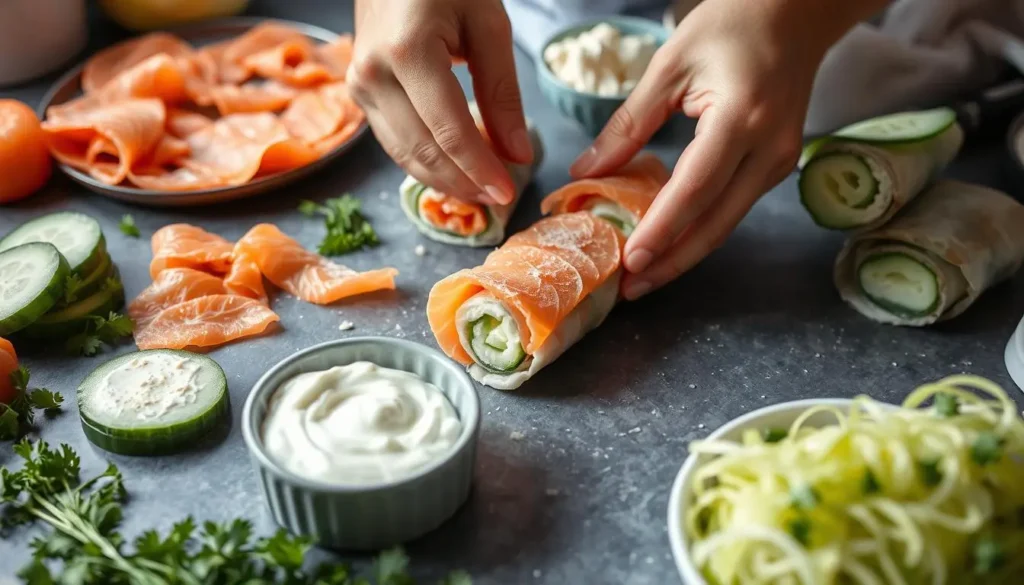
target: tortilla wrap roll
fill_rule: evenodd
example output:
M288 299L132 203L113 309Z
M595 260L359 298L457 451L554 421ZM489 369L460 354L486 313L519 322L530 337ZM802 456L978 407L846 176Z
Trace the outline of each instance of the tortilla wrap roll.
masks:
M400 204L405 214L421 233L433 240L447 244L471 247L495 246L504 241L506 227L524 191L532 179L544 156L544 148L536 128L527 120L528 131L534 154L533 163L524 165L506 162L505 165L511 176L516 190L514 199L507 205L487 205L464 201L437 191L421 183L412 176L406 176L399 189ZM471 102L471 111L483 136L490 143L476 104Z
M574 181L546 196L540 205L543 214L557 214L584 211L611 222L628 238L670 177L670 173L661 160L649 152L641 152L621 168L606 176Z
M834 279L841 297L867 318L884 323L909 326L921 326L950 319L962 313L987 289L1014 274L1024 260L1024 206L999 191L953 180L943 180L935 184L883 227L851 237L840 252L835 265Z
M621 273L621 254L624 238L612 225L584 211L544 218L529 228L510 237L504 245L490 254L481 266L462 270L439 281L430 292L427 303L428 320L439 346L450 357L466 366L472 377L483 384L502 390L514 390L559 356L591 330L600 325L616 303Z
M826 228L840 230L869 230L884 224L928 186L955 157L962 146L964 133L954 116L941 119L949 122L945 125L926 126L925 130L936 130L934 134L902 140L868 139L859 134L855 137L844 137L848 129L878 123L884 128L888 118L913 115L903 114L866 121L840 131L835 135L814 142L805 149L806 162L801 165L799 184L801 201L817 224ZM923 117L928 112L915 114ZM907 133L896 137L905 138Z

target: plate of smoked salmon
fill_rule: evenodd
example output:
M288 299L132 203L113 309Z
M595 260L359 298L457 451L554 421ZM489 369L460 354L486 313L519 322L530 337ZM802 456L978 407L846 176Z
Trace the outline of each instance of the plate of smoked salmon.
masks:
M39 111L50 152L70 178L100 194L145 205L177 206L210 204L264 193L311 174L348 150L368 130L364 114L350 97L344 77L352 55L352 37L310 25L279 20L232 18L165 32L156 32L132 38L101 50L61 78L43 99Z

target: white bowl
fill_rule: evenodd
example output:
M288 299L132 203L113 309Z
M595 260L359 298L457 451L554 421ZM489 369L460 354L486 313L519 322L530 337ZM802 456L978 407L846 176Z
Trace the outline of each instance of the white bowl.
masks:
M1020 390L1024 391L1024 318L1022 318L1015 332L1012 336L1007 345L1005 352L1005 361L1007 369L1011 377Z
M683 464L673 484L668 509L668 528L672 553L682 581L687 585L708 585L698 567L693 564L690 553L690 541L683 528L682 518L691 495L690 483L697 468L707 460L707 456L698 457L691 454ZM806 410L819 406L833 406L845 411L849 409L853 401L849 399L806 399L772 405L746 414L730 421L710 434L707 439L739 440L746 429L787 428ZM826 411L810 417L808 426L826 426L836 422L835 417Z

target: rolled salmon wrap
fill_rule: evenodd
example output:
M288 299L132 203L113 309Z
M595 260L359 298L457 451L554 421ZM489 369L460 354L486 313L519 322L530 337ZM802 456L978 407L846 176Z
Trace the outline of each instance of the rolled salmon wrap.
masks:
M651 153L641 152L625 165L613 173L600 177L574 181L548 195L541 203L541 209L544 214L559 214L585 211L612 223L626 236L630 235L669 179L670 173L663 163Z
M816 223L825 228L840 230L869 230L884 224L926 188L955 157L962 146L964 135L952 110L944 109L898 114L868 120L845 128L833 135L811 143L805 150L799 178L799 188L801 201Z
M514 235L500 248L488 255L483 265L460 271L441 280L432 288L427 301L428 321L440 347L451 358L467 366L472 377L483 384L502 390L515 390L601 323L615 305L618 295L623 237L612 225L584 211L544 218L528 229Z
M407 176L400 187L400 204L405 214L421 233L433 240L448 244L472 247L496 246L504 240L506 227L525 189L531 181L544 156L544 149L536 128L528 121L528 130L535 158L531 164L516 164L506 161L505 165L512 178L516 191L514 200L507 205L487 205L464 201L428 187L411 176ZM474 102L471 109L480 131L490 145L490 141Z
M884 323L909 326L922 326L952 318L962 313L987 289L1014 274L1024 260L1024 206L999 191L952 180L944 180L936 183L883 227L851 237L839 254L835 266L834 279L841 297L867 318Z

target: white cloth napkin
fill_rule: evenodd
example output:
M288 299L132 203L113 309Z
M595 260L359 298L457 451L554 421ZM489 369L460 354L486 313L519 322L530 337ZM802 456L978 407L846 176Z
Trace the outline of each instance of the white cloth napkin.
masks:
M859 120L904 109L944 104L975 91L981 91L994 82L1009 64L1024 73L1024 0L894 0L877 24L860 24L829 51L818 73L805 126L807 135L822 134Z

